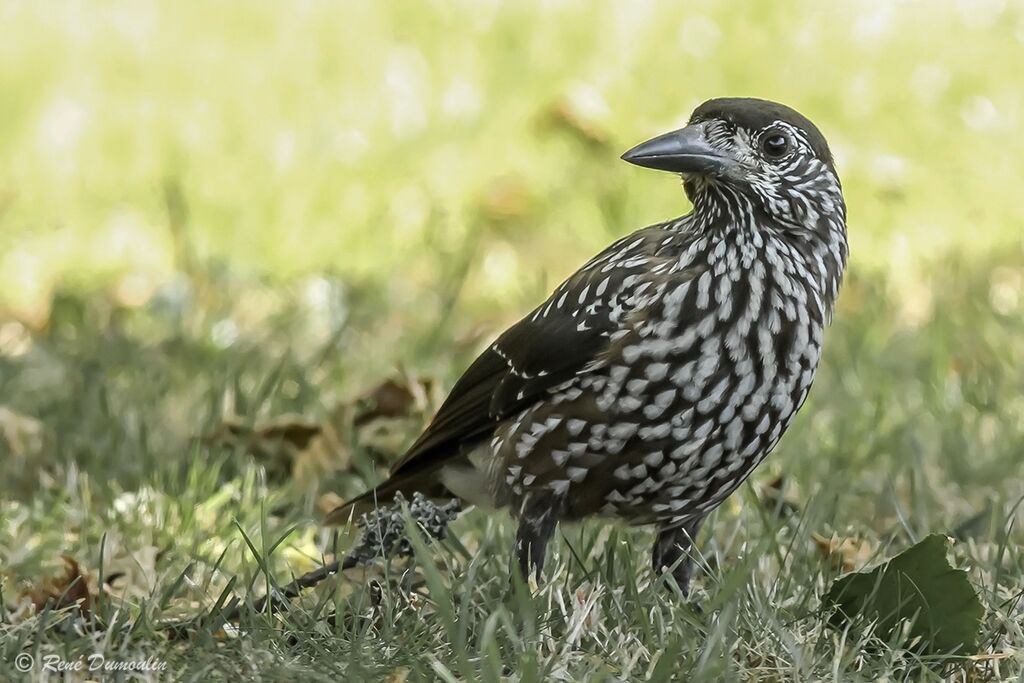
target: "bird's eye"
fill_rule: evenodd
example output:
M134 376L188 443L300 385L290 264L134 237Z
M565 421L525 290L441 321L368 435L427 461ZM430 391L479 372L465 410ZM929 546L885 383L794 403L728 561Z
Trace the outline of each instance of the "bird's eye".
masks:
M783 133L773 133L766 136L762 142L762 148L766 156L770 159L778 159L784 156L789 150L789 140Z

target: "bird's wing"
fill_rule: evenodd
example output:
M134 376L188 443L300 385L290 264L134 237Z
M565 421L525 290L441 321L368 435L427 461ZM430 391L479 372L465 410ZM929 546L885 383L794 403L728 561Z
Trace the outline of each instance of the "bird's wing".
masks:
M462 454L462 446L476 443L491 436L497 423L538 399L582 371L607 349L612 335L619 327L618 321L628 312L630 293L635 290L641 277L664 258L657 255L659 245L670 234L661 226L653 226L636 232L620 240L598 255L556 289L547 301L504 333L480 355L458 381L430 424L392 471L392 477L403 477L427 470Z

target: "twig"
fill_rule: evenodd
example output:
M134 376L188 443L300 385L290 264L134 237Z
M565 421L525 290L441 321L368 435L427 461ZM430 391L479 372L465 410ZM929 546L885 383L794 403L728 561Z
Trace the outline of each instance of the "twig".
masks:
M413 555L412 547L405 533L405 509L429 540L442 540L447 533L447 524L455 518L461 509L457 500L439 507L417 493L410 504L398 493L392 506L376 509L360 518L359 526L363 531L359 544L341 561L334 561L298 577L283 587L274 589L252 603L252 610L258 613L264 611L269 603L280 612L290 608L290 600L299 596L303 590L314 587L334 575L381 557ZM202 617L164 625L160 628L167 631L172 639L187 637L201 626L217 622L218 626L241 619L245 602L235 597L225 608Z

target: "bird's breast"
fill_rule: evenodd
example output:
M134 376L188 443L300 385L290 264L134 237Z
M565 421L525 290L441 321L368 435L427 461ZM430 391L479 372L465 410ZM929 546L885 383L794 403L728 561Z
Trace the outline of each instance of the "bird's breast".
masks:
M513 500L534 494L553 494L564 497L567 517L580 517L597 512L639 522L691 515L711 509L735 489L775 446L807 396L820 356L823 322L813 310L813 289L795 277L774 278L770 264L752 265L747 276L737 278L709 267L679 285L658 283L652 303L616 340L605 362L576 377L501 427L493 444L502 484Z
M710 312L669 336L640 339L622 349L622 362L609 367L606 376L590 383L597 391L597 407L608 417L606 426L594 428L595 442L615 464L604 512L621 515L632 510L675 515L716 505L774 448L805 399L814 376L820 354L821 325L782 308L777 325L771 312L745 322L743 313L723 321Z

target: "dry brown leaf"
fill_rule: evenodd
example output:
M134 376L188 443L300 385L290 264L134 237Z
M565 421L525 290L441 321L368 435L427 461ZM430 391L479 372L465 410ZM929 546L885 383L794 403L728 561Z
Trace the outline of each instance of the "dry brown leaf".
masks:
M30 600L37 611L42 611L48 606L55 611L76 605L84 615L89 615L92 605L92 596L89 589L87 579L76 560L66 554L63 558L66 569L64 575L43 579L38 585L33 586L22 594Z
M428 380L420 380L413 377L404 376L397 379L389 378L354 401L355 411L353 423L358 428L380 418L396 418L407 417L415 411L424 411L429 403L432 382Z
M224 417L220 426L202 438L203 442L222 445L231 448L243 448L266 469L269 478L279 481L288 479L312 485L328 472L348 467L351 455L347 441L340 436L338 427L330 422L319 423L299 415L287 414L250 424L242 417L230 413Z
M347 469L351 460L351 451L347 444L343 442L336 429L331 424L325 424L321 433L312 439L308 447L295 453L292 462L292 477L301 482L314 482L327 472Z
M299 415L287 414L251 425L246 424L243 418L236 416L230 416L225 418L222 426L225 433L235 437L242 436L251 436L264 441L278 441L302 449L306 448L314 437L321 433L322 429L320 424L309 420Z
M388 466L394 454L400 453L408 446L411 436L411 429L422 426L425 417L439 401L437 383L427 379L421 379L408 373L402 373L386 380L353 400L339 405L331 422L346 438L340 443L358 442L364 451L381 466Z
M841 538L834 534L828 537L813 532L812 540L823 557L831 563L832 567L847 572L856 570L864 566L873 555L873 547L868 541L847 537Z

